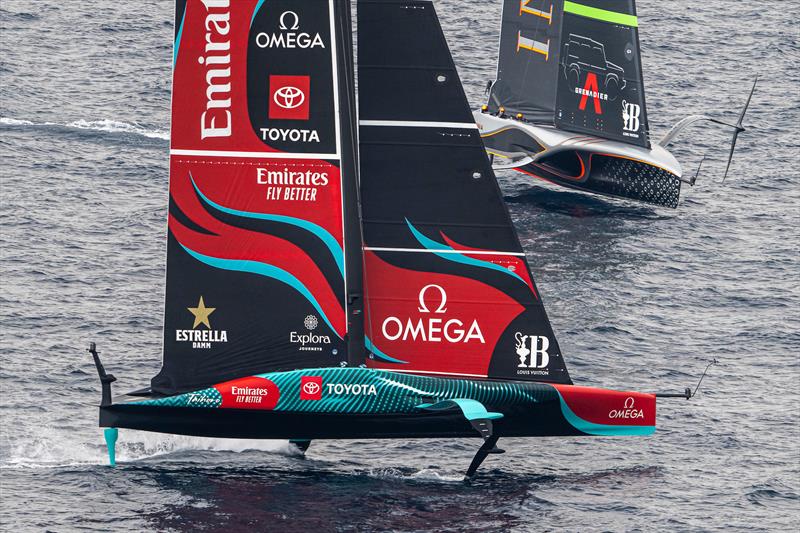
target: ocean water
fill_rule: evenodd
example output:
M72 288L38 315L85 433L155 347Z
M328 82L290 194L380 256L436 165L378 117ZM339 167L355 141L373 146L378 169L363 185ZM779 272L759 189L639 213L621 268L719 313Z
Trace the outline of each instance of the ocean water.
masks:
M577 384L650 391L675 390L694 385L709 360L717 358L695 400L660 401L657 434L647 438L505 439L506 455L489 458L472 486L459 481L477 445L475 440L363 441L314 442L304 458L285 442L187 438L121 430L118 468L108 468L97 417L99 385L85 345L96 340L119 392L144 386L159 367L164 267L172 23L172 2L151 0L133 2L4 0L0 5L0 413L0 529L8 531L501 531L782 531L800 526L800 281L798 262L800 215L800 138L799 7L794 1L639 1L640 27L651 131L656 138L685 114L708 112L735 117L756 72L762 75L728 179L722 183L729 133L698 127L688 130L674 152L688 171L707 155L697 186L684 191L678 210L653 208L556 189L512 172L499 177L572 374ZM501 8L498 0L439 0L436 5L472 105L482 104L484 82L493 78Z

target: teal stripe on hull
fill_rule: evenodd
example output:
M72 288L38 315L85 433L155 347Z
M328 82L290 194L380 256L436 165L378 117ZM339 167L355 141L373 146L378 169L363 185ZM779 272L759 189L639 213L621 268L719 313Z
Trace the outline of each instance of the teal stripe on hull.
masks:
M455 408L459 408L466 419L471 421L484 419L491 420L503 418L503 413L488 412L483 404L475 400L458 398L456 399L441 401L434 404L421 404L416 407L420 409L435 411Z
M558 392L562 413L565 418L570 424L581 432L596 436L637 436L650 435L655 432L655 426L614 425L598 424L587 421L575 414L567 404L563 397Z
M419 414L419 404L462 398L475 400L493 408L523 406L531 406L544 402L556 402L558 398L554 388L546 384L530 383L510 384L469 380L426 377L368 368L338 368L334 367L267 373L257 375L275 383L280 391L280 397L274 411L318 413L371 414ZM223 399L214 387L198 391L155 400L144 400L136 404L178 407L220 407ZM322 400L305 400L300 398L300 384L302 376L317 376L322 378L323 384ZM329 385L358 385L361 389L359 394L341 393L329 389Z

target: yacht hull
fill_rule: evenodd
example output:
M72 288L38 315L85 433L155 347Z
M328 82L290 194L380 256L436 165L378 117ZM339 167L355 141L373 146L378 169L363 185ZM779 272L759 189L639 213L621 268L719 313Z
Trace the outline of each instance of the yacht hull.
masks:
M474 116L481 132L481 136L487 151L494 159L495 169L512 169L572 189L673 208L677 207L681 188L681 168L672 155L659 145L646 148L557 129L551 126L534 124L475 111Z
M362 368L320 368L262 374L234 380L191 392L170 396L138 393L117 398L109 405L100 407L100 426L199 436L262 439L335 439L479 437L469 417L455 406L449 409L429 409L434 404L455 400L479 402L493 417L495 437L509 437L645 435L655 432L655 396L651 394L531 382L433 377Z

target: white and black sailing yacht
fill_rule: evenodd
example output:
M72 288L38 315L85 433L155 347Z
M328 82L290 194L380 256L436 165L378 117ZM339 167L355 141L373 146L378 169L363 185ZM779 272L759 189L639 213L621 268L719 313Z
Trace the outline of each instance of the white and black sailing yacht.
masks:
M685 177L680 165L667 148L687 125L703 120L734 128L725 177L729 170L738 134L744 130L742 122L750 101L749 97L736 122L732 123L707 115L691 115L680 121L656 143L651 142L646 108L635 0L504 0L496 80L487 87L488 101L474 116L496 169L509 168L569 188L669 207L677 208L682 182L693 186L698 175Z

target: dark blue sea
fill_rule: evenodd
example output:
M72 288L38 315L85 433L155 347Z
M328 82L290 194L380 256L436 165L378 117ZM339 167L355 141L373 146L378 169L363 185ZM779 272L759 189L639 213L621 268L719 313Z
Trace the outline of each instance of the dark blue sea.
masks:
M642 438L505 439L505 456L492 456L472 486L460 482L477 440L363 441L314 442L304 458L286 442L188 438L121 430L118 468L109 468L97 419L99 384L85 346L96 340L119 393L144 386L159 369L164 278L170 88L173 24L172 1L0 1L0 254L0 530L9 531L786 531L800 527L800 173L800 89L799 2L790 1L638 1L648 111L654 139L685 114L709 112L735 118L756 73L762 74L728 178L722 183L729 133L697 126L685 133L674 152L689 174L706 155L697 186L685 190L678 210L654 208L565 191L510 172L499 177L574 380L579 384L648 391L677 390L694 385L709 360L717 358L695 400L661 400L656 435ZM440 0L436 5L472 105L482 104L484 83L494 77L500 0Z

